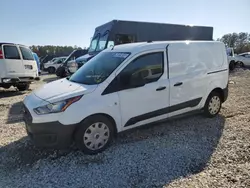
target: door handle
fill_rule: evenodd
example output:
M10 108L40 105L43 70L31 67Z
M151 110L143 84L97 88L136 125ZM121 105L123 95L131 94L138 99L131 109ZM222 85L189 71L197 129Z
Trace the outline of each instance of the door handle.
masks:
M179 86L183 84L182 82L177 82L177 83L173 85L175 86Z
M164 86L157 88L156 91L160 91L166 89L166 87Z

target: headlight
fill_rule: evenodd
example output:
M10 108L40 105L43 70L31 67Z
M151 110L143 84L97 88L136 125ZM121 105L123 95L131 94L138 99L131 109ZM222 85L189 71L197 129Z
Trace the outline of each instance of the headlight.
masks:
M34 112L39 115L47 114L52 113L57 113L65 111L70 105L76 102L81 99L82 95L80 96L78 96L61 101L53 103L48 104L44 106L41 106L34 109Z
M3 79L3 82L6 83L10 82L12 80L8 78L7 79Z

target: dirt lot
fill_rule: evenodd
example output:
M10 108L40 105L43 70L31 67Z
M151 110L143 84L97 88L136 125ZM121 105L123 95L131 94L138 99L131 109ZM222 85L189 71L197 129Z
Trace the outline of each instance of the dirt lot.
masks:
M22 120L21 109L21 102L28 93L17 92L13 89L5 90L0 90L0 188L11 187L70 187L74 188L93 187L190 187L250 187L250 70L238 69L230 75L229 99L223 105L220 115L213 119L207 119L199 114L193 115L152 126L145 127L121 134L115 141L109 149L102 153L94 156L87 156L78 151L73 147L66 150L55 151L51 150L42 150L33 146L28 140ZM53 76L43 75L42 80L31 86L32 90L54 79Z

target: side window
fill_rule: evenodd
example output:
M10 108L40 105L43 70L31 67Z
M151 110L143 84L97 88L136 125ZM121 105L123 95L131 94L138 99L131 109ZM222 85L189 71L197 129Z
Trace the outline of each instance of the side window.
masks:
M117 45L122 44L131 43L135 42L135 36L133 35L119 34L117 34L115 38L115 44Z
M120 89L127 89L131 88L132 84L138 81L138 80L142 81L142 79L145 84L151 83L156 81L160 78L163 73L164 68L164 53L162 52L158 52L154 53L150 53L145 55L140 56L131 62L123 69L119 75L120 79Z
M107 48L115 46L114 45L114 41L108 41Z
M23 57L23 60L34 60L34 58L31 51L27 48L23 47L20 47L21 52Z
M60 64L64 61L61 59L59 60L58 60L57 64Z
M4 45L4 53L5 59L20 59L20 55L16 46L12 46Z

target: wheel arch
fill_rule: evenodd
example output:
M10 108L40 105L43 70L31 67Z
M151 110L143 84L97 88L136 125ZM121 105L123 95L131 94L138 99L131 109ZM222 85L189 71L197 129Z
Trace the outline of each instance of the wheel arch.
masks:
M52 69L56 70L57 69L53 66L49 66L47 69L53 68Z
M90 115L85 118L79 123L78 122L77 128L76 126L74 133L73 133L74 135L77 130L80 125L81 127L81 123L85 121L85 120L94 116L103 116L107 118L111 121L114 128L114 133L115 135L113 136L116 136L118 132L116 123L113 117L105 113L98 113Z
M223 103L225 101L225 97L223 89L219 87L214 88L209 94L208 97L214 92L218 93L219 94L222 101Z

